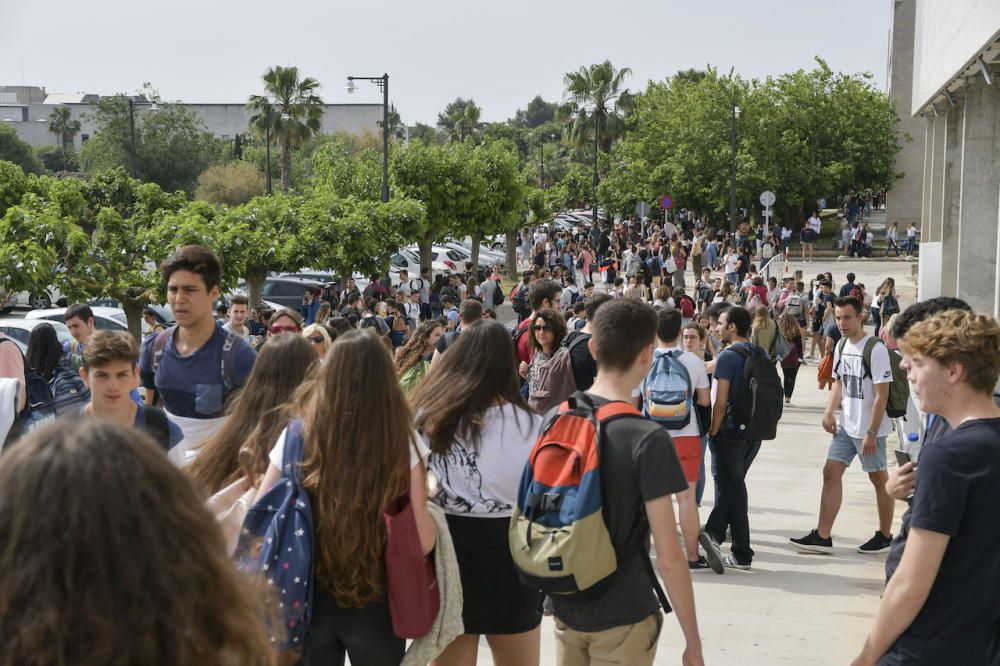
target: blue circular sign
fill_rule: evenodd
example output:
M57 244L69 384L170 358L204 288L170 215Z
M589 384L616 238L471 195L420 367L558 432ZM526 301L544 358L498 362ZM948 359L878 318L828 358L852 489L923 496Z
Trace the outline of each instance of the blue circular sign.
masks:
M666 210L670 209L673 205L673 201L668 195L664 195L658 200L661 207Z

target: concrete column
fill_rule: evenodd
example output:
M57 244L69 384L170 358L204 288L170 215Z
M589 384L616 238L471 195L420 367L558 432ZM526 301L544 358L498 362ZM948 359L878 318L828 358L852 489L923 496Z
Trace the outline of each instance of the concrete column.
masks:
M946 116L945 140L943 166L944 170L944 181L942 195L941 237L942 245L941 294L955 294L962 267L959 262L959 250L962 172L962 149L964 138L964 104L957 104L953 107L949 107Z
M944 164L947 117L944 113L940 112L933 119L933 143L929 146L933 152L932 159L929 233L921 239L925 242L940 242L942 237L943 194L944 190L945 172Z
M922 240L930 238L931 228L931 218L930 214L931 204L931 186L933 167L933 149L934 129L933 118L926 116L924 120L924 159L921 192L922 199L920 229ZM901 225L900 234L904 232L905 226Z
M958 296L966 300L976 310L989 313L997 308L996 262L998 254L998 239L997 228L1000 221L1000 85L987 86L980 78L968 88L965 103L965 136L963 154L960 214L959 255L962 277L957 286Z
M926 125L923 118L913 116L911 111L913 78L915 26L917 0L894 0L890 52L890 73L888 93L894 104L899 121L894 128L900 145L900 150L896 157L895 172L901 174L901 178L893 182L886 198L886 226L896 222L902 231L912 222L920 223L923 197L923 162L925 155L925 143Z

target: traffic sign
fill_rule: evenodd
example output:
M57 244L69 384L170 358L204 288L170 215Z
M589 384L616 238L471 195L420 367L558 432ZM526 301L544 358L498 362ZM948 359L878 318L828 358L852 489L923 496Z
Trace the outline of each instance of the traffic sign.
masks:
M663 195L658 201L660 205L664 210L668 210L673 206L673 202L672 198L668 195Z
M650 209L650 205L646 202L638 202L635 207L635 214L640 217L645 217L649 215Z
M760 196L760 203L766 207L770 207L775 203L776 199L775 194L771 191L764 191Z

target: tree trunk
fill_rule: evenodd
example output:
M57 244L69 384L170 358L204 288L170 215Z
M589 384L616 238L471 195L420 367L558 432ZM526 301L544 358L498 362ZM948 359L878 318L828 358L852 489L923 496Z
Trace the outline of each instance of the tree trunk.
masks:
M141 343L142 339L141 327L142 321L142 313L145 303L145 298L134 298L126 294L121 300L123 310L126 314L128 330L137 343Z
M421 270L431 270L432 259L431 258L431 250L433 239L422 238L418 242L418 246L421 266Z
M266 276L266 271L261 267L252 267L247 270L246 280L248 287L248 298L252 309L260 306L262 299L261 295L263 283Z
M507 274L507 279L516 281L518 276L517 265L517 231L511 230L506 231L506 252Z
M281 177L282 193L287 194L290 187L291 153L290 139L287 135L283 138L282 145L282 170Z
M473 272L478 270L479 262L480 247L482 238L482 232L481 228L477 227L472 237L471 258L472 268Z

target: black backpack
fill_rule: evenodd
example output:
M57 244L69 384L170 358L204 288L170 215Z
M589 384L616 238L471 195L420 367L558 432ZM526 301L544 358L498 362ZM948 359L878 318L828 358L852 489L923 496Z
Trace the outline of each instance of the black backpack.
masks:
M512 300L512 305L515 312L516 313L523 316L528 316L531 312L531 308L529 298L529 286L522 284L517 288L517 291Z
M783 388L776 369L771 360L770 355L758 346L744 343L739 343L728 348L744 357L743 383L733 411L733 419L740 437L752 441L775 440L777 425L783 410Z

